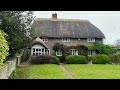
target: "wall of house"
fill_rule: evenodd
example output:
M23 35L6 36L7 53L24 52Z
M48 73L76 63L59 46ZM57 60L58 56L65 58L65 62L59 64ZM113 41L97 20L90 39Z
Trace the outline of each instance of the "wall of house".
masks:
M61 43L65 44L69 46L74 46L79 44L83 45L87 45L85 46L89 45L93 45L93 42L87 42L87 39L85 38L81 38L83 39L78 40L78 38L74 39L70 39L70 42L62 42L62 39L58 38L60 39L55 39L49 38L48 41L49 42L45 42L48 47L48 48L52 49L52 47L53 47L55 43ZM103 42L102 39L96 39L96 42Z
M78 38L70 39L70 42L62 42L62 38L48 38L48 42L45 42L45 43L48 47L50 50L52 50L53 47L55 43L60 43L64 44L68 46L75 46L79 44L87 46L93 45L93 42L87 42L87 38L81 38L79 41ZM103 43L102 38L100 39L98 38L94 41ZM50 51L52 53L54 51Z

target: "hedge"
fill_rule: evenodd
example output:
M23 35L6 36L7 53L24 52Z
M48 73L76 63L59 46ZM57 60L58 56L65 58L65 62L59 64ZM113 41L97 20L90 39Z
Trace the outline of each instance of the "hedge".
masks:
M87 62L87 60L85 56L81 55L68 55L67 57L66 55L65 61L66 59L66 63L71 64L86 64Z
M103 64L110 63L110 60L108 56L104 54L97 54L90 57L90 59L91 59L93 64Z

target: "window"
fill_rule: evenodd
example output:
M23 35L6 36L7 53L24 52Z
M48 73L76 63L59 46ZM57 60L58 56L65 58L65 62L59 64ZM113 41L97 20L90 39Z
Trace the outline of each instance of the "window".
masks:
M95 38L87 38L87 42L95 42Z
M62 41L65 42L70 42L70 38L62 38Z
M43 48L33 48L31 54L31 55L36 56L40 55L45 54L45 49Z
M45 49L46 54L50 55L50 49Z
M42 38L43 42L48 42L48 38Z
M78 50L74 49L71 49L71 54L74 55L78 55Z
M88 56L91 56L96 54L96 51L94 50L88 50Z
M57 56L62 56L62 51L61 50L57 50L56 53Z

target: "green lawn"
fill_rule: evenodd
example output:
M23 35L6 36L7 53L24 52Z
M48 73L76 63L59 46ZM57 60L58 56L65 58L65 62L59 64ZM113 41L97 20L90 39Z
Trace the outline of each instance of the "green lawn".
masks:
M67 77L62 71L59 67L58 65L52 64L44 64L40 65L33 65L27 66L17 67L17 68L13 74L11 76L15 79L67 79Z
M64 64L65 69L70 73L76 78L79 79L120 79L120 65L107 65L109 64L104 65L100 65L100 64L97 65L93 64L95 65L91 64L93 65L87 64L82 65L84 64L81 65L79 64L80 65L76 64L78 65L72 64L67 65L69 64L65 65Z
M64 66L66 70L70 73L77 79L120 79L120 65L115 65L105 64L101 65L103 64L91 64L93 65L89 64L66 64L62 65ZM14 79L68 79L64 73L63 72L58 65L52 64L42 64L40 65L34 65L17 67L17 68L13 74L11 75L13 78Z

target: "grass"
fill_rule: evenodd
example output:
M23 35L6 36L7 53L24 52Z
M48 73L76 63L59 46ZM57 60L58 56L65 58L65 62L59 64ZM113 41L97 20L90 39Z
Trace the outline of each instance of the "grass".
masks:
M25 66L17 67L17 68L13 73L11 76L13 79L67 79L67 77L62 71L59 67L58 65L52 64L43 64L39 65L35 65Z
M120 51L117 51L116 54L120 54Z
M120 79L120 65L112 65L108 64L104 65L103 63L103 65L97 64L91 64L93 65L87 64L66 64L68 65L64 65L65 69L70 73L77 79Z

